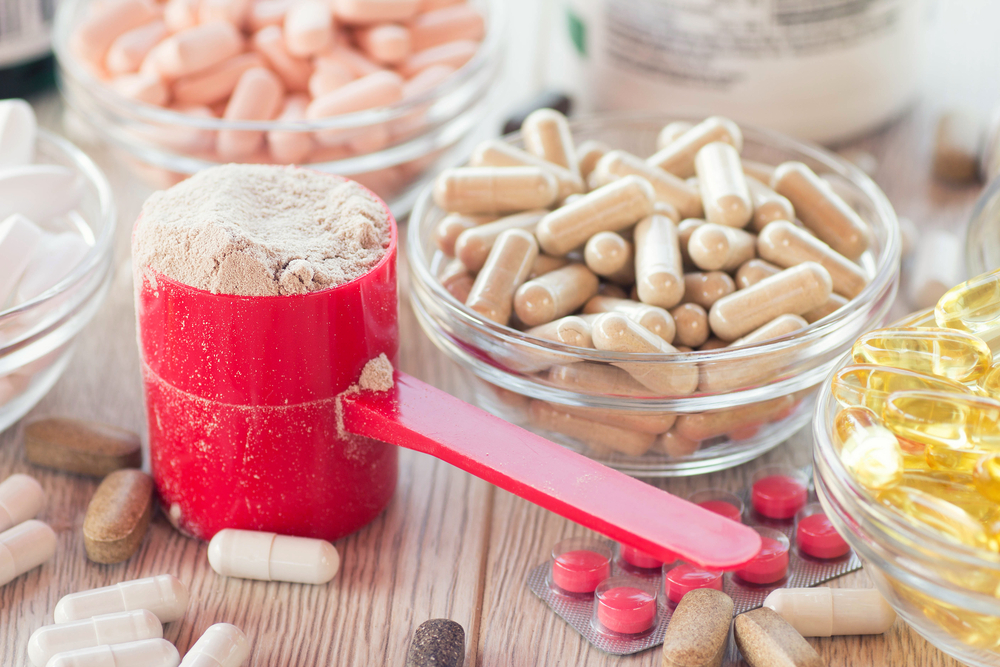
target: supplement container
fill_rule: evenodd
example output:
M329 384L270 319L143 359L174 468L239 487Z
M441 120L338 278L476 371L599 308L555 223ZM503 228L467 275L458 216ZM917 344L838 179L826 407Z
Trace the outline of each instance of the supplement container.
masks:
M71 34L93 4L92 0L63 0L57 12L54 39L60 88L72 112L81 118L101 143L107 144L154 187L165 188L202 169L233 161L220 158L214 150L217 133L227 130L281 131L292 137L320 132L379 138L351 151L343 145L315 149L297 163L317 170L347 176L365 185L388 203L395 216L407 214L417 193L441 169L463 158L478 139L484 119L496 102L496 85L503 56L502 40L504 3L500 0L470 0L486 17L486 33L477 53L463 66L432 89L392 105L310 121L237 121L190 115L128 99L94 76L70 49ZM276 163L266 148L244 161L252 163Z
M91 247L81 261L62 281L30 301L5 309L0 304L0 432L25 415L53 386L68 364L73 353L75 337L95 315L107 293L113 273L113 241L117 215L112 192L106 177L87 155L61 137L39 130L35 148L35 163L60 165L77 172L83 184L83 197L76 209L45 226L47 231L72 231L80 234Z
M873 245L859 260L872 279L862 292L836 312L789 336L746 347L665 355L604 352L546 341L489 321L454 299L437 278L450 259L439 250L434 239L435 228L446 214L433 204L431 191L423 192L410 219L407 250L412 279L412 304L422 327L435 344L477 377L475 402L485 409L620 470L638 476L688 475L728 468L753 459L789 437L809 421L814 390L860 333L881 325L897 289L900 243L895 213L877 186L855 167L831 153L770 131L744 127L744 158L774 164L797 159L821 173L856 210L872 231ZM643 157L654 153L657 134L671 118L651 113L584 118L570 123L576 145L592 138ZM698 392L685 396L658 396L618 381L624 373L614 365L639 361L662 375L707 371L729 379L730 389ZM507 138L519 145L519 134Z
M866 571L882 594L899 615L934 646L966 664L982 667L1000 665L1000 600L996 595L1000 574L1000 555L960 544L923 525L909 522L879 503L847 470L840 458L832 436L835 417L840 408L831 393L829 377L819 391L813 425L815 486L817 495L831 522L863 561ZM846 357L837 368L851 362Z
M968 226L966 244L966 258L969 276L976 276L1000 268L1000 177L992 181L984 190L977 201Z

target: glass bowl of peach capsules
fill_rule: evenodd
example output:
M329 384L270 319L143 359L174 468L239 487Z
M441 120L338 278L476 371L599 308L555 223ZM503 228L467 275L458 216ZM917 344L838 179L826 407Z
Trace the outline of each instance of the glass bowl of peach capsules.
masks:
M815 390L859 334L881 325L897 288L900 243L896 216L881 190L857 168L827 151L772 132L738 125L724 118L675 120L652 114L596 117L571 122L553 110L540 110L526 120L521 133L479 144L467 166L444 171L418 201L407 233L413 305L422 327L438 346L476 376L476 399L484 408L620 470L640 476L688 475L726 468L748 461L783 441L810 421Z
M814 420L815 489L831 521L865 563L865 569L895 610L931 643L969 666L1000 665L1000 365L995 360L1000 344L1000 270L994 270L950 289L933 309L917 312L889 326L863 334L821 388Z
M397 216L408 211L417 193L442 165L455 163L470 151L473 136L491 107L501 59L502 1L492 0L67 0L60 2L54 32L60 87L79 126L108 145L154 187L166 187L203 168L232 162L303 165L356 179L387 201Z

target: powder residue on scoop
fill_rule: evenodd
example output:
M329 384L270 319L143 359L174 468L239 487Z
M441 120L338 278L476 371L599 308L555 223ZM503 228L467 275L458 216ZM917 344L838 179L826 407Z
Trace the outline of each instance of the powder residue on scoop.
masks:
M380 392L387 391L393 388L394 384L393 375L393 366L384 353L368 361L365 366L360 377L359 384L361 389Z
M326 175L297 167L229 164L207 169L165 191L154 193L145 203L132 240L135 266L147 267L187 285L210 292L246 296L269 296L298 294L329 288L354 280L371 270L383 256L390 242L390 224L386 209L374 196L353 181L340 182Z

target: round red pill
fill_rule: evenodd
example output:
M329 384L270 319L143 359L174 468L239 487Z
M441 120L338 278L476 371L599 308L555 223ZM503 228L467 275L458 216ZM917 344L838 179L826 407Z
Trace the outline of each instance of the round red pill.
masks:
M741 522L742 518L740 509L732 504L722 500L710 500L698 503L699 506L710 511L723 516L737 522Z
M689 564L680 564L664 573L664 590L670 602L675 604L679 603L685 594L692 590L702 588L710 588L721 591L723 590L723 573L719 571L704 570Z
M592 593L597 587L600 582L610 576L610 559L604 554L582 549L561 553L554 558L552 566L552 582L560 589L573 593Z
M637 568L646 569L652 569L659 568L663 565L663 561L633 547L619 543L619 550L621 558L627 564Z
M655 624L657 608L655 595L645 590L631 586L618 586L598 593L596 610L598 621L608 630L624 634L635 634L647 631Z
M799 520L796 531L796 542L800 550L804 553L815 558L826 559L838 558L849 552L850 548L848 544L836 530L825 513L820 512L803 517Z
M780 580L786 576L789 562L789 547L787 541L782 541L761 535L762 545L761 549L755 557L735 573L740 579L753 584L769 584Z
M774 519L791 519L806 504L808 493L806 485L802 480L787 475L775 474L766 476L756 481L752 487L752 504L754 509L763 516Z

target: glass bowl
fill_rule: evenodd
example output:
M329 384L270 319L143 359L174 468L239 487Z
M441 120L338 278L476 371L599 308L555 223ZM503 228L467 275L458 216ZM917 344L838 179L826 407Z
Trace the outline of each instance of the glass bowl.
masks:
M84 181L83 198L77 209L45 226L50 231L77 231L92 248L65 279L37 297L20 305L0 311L0 431L4 430L23 416L47 393L62 373L72 356L74 338L93 317L107 293L113 272L113 241L116 222L116 212L111 189L104 175L89 157L65 139L40 130L36 145L35 163L64 165L80 174Z
M355 141L353 150L344 144L317 148L299 163L321 171L345 175L366 185L387 202L397 219L409 211L417 194L440 169L464 158L470 151L488 113L497 105L499 72L503 57L503 0L469 0L486 16L486 33L480 48L470 61L433 89L393 105L311 121L237 121L198 117L139 102L120 95L90 72L70 49L70 36L95 0L65 0L59 3L53 34L60 88L70 108L100 141L114 147L116 154L129 164L153 187L166 188L202 169L228 162L214 152L214 137L219 130L284 131L295 135L319 133L343 135L345 141ZM256 163L276 163L265 148L245 161Z
M900 240L895 212L879 188L858 169L830 152L769 131L744 126L744 157L773 164L798 159L818 171L857 211L873 232L874 246L859 260L872 279L861 293L840 310L791 335L753 346L669 355L611 353L548 342L484 319L451 296L436 278L448 259L436 247L432 232L445 213L434 205L429 189L420 195L409 223L407 253L412 279L412 301L419 323L434 343L477 377L475 402L488 410L620 470L638 476L680 476L720 470L751 460L785 440L810 420L814 390L860 333L881 326L895 295L899 274ZM657 133L672 118L650 113L594 117L570 122L576 142L595 139L642 156L653 152ZM622 371L610 365L639 361L655 373L712 373L725 390L701 391L685 396L652 395L649 390L621 382ZM589 420L553 431L552 414L546 403ZM641 423L642 433L609 431L588 422L603 420L604 424ZM648 437L676 419L676 425L664 436ZM510 135L507 140L519 144L519 135Z
M991 554L949 541L931 529L905 521L881 505L848 473L836 451L831 435L839 407L831 392L832 372L819 390L813 425L815 486L817 495L833 525L859 556L876 586L900 616L933 645L964 663L983 667L1000 665L1000 598L994 596L1000 585L1000 554ZM848 355L837 364L838 369L851 362Z
M967 230L966 255L969 276L976 276L1000 268L1000 178L995 178L984 190L977 201Z

